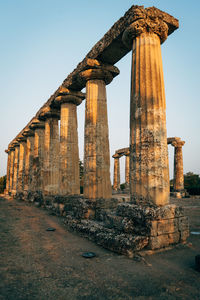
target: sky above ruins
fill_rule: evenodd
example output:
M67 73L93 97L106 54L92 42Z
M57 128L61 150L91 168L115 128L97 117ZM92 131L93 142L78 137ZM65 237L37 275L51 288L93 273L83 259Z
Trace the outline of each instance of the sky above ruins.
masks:
M6 174L7 155L4 151L10 142L29 121L68 75L84 57L94 45L110 28L133 4L147 7L154 6L178 18L180 23L180 28L172 34L162 46L162 52L166 95L167 115L167 137L176 136L186 141L183 151L184 161L184 173L191 171L200 175L200 140L199 136L200 124L199 117L200 113L199 88L200 71L199 64L200 42L199 36L200 20L199 16L200 6L200 0L171 0L165 1L97 0L76 0L72 1L60 0L0 0L0 29L1 45L0 49L1 69L1 75L0 86L1 90L0 147L0 177ZM130 94L130 76L131 58L130 53L115 65L120 69L120 73L107 88L110 147L111 156L117 149L129 146L129 116ZM84 129L84 103L78 107L79 145L80 158L83 159ZM171 179L173 175L173 148L169 145L169 155L170 175ZM124 172L125 166L123 157L121 163L122 183L124 180ZM113 176L113 161L111 157L111 179Z

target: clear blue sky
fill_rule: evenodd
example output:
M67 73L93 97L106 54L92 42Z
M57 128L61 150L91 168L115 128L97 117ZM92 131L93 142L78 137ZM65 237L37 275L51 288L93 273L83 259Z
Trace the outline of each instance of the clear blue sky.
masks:
M0 36L1 42L0 51L1 73L0 84L1 98L0 139L0 177L6 173L7 156L4 152L9 143L28 122L49 97L89 51L92 47L123 14L133 5L155 6L171 14L180 20L180 29L174 32L162 46L167 109L167 128L168 136L177 136L186 141L183 151L184 159L184 173L191 171L200 174L200 140L199 135L200 123L199 119L200 113L199 88L200 82L200 40L199 36L200 20L200 0L135 1L127 0L75 0L71 1L61 0L0 0ZM129 54L117 64L121 73L107 88L110 143L111 156L118 148L129 146L129 112L130 90L130 74L131 58ZM80 157L83 158L84 114L84 103L78 108L79 146ZM170 175L173 176L173 148L169 146L170 170ZM123 183L124 161L123 158L121 162L122 181ZM111 178L113 175L113 159L111 159Z

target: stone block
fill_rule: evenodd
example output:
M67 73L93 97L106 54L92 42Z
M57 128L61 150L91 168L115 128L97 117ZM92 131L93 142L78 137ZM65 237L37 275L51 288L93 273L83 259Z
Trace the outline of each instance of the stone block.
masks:
M153 250L163 248L168 246L172 244L177 244L179 242L180 238L180 233L178 232L174 232L176 233L165 234L153 237L150 237L149 241L148 248L149 249Z
M182 217L178 218L179 223L178 221L178 226L180 231L189 231L189 224L188 217Z
M160 235L170 233L174 233L178 231L178 218L174 218L174 219L163 220L159 220L157 226L157 234Z
M188 230L184 230L180 232L180 242L185 242L189 236L189 228Z

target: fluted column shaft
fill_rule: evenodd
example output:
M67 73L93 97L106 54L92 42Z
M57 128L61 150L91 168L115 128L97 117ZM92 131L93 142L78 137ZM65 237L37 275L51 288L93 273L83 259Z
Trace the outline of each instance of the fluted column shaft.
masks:
M182 146L186 143L182 141L180 142L173 142L172 144L174 147L174 191L179 191L184 190L184 182L183 165L183 159Z
M15 147L14 162L14 167L13 178L12 193L15 194L17 190L18 181L18 177L19 163L19 145L16 145Z
M24 191L33 190L33 185L32 187L33 179L33 166L34 148L34 137L32 136L28 136L27 139L26 151L25 164L25 168L24 185Z
M35 128L34 144L34 148L33 167L33 177L31 186L34 191L40 190L38 191L43 191L43 182L44 174L43 176L44 153L44 129L42 128Z
M23 191L24 189L24 180L25 168L25 164L26 148L26 142L20 142L19 153L19 163L18 178L18 182L17 191Z
M7 169L6 184L6 190L3 192L7 194L9 190L10 181L10 177L11 161L11 150L6 150L7 155L8 153L7 162Z
M93 199L97 198L111 198L110 164L110 158L108 132L107 106L106 91L106 86L104 80L88 80L86 86L86 96L85 119L85 133L84 156L84 197Z
M64 195L69 194L73 195L76 194L80 194L80 188L79 165L79 158L78 143L77 120L77 109L76 104L72 103L62 103L61 106L60 134L60 186L59 184L60 193Z
M43 176L44 180L44 193L47 195L54 195L58 194L59 190L59 137L58 122L58 118L54 117L47 117L45 121L45 129L44 150L44 172Z
M13 181L14 167L14 162L15 150L13 149L11 149L11 153L10 166L9 181L9 190L7 191L12 192L13 185Z
M126 154L125 157L126 157L125 160L125 182L126 186L129 186L130 181L129 176L130 178L129 174L130 176L130 154Z
M168 156L167 146L166 123L166 110L164 84L162 62L161 54L160 39L156 34L146 32L136 37L133 41L132 62L131 93L130 122L130 188L132 200L137 203L141 202L153 203L157 205L167 205L169 197L169 179Z
M118 190L120 190L120 159L119 161L120 157L114 157L114 172L113 185L113 189L117 191Z

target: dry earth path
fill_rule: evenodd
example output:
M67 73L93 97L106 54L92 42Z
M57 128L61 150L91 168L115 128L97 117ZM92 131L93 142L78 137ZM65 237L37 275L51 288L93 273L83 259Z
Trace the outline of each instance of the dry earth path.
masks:
M46 210L37 208L27 203L0 198L0 299L17 300L42 299L64 299L68 300L79 299L150 299L200 299L200 273L195 270L194 265L195 255L200 254L200 235L190 235L187 245L181 246L171 250L140 258L131 259L111 252L98 246L84 238L72 233L63 225L62 218L52 215ZM183 204L190 219L191 227L190 231L200 232L200 199L185 199L176 201ZM96 252L97 257L90 259L85 259L80 255L86 251ZM56 231L50 232L45 230L49 227L54 227Z

